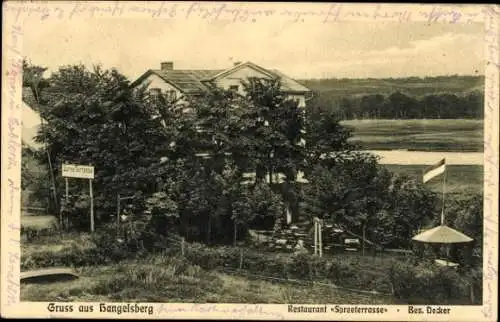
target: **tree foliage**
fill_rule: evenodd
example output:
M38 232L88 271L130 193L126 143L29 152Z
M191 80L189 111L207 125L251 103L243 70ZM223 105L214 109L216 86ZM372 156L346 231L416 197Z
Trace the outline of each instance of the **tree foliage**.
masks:
M437 197L418 182L408 177L393 175L380 166L373 155L357 151L349 142L352 133L340 125L338 114L320 108L306 116L296 102L283 93L278 80L249 79L242 83L245 95L213 87L200 97L189 97L187 101L173 100L166 96L152 96L143 88L132 89L128 80L115 70L104 70L97 66L92 71L80 65L62 67L48 79L43 79L43 68L31 68L33 83L42 84L46 107L40 111L49 124L40 130L37 140L46 142L53 165L52 174L56 179L57 191L64 191L60 168L63 163L86 164L95 166L94 201L98 223L114 222L118 194L133 197L134 216L128 222L130 230L151 241L158 235L177 233L189 240L213 243L236 243L246 237L249 228L271 229L277 219L284 216L285 204L297 210L297 203L303 199L307 209L304 215L310 219L314 216L333 222L357 233L366 232L367 238L386 246L409 247L410 238L422 225L435 217ZM375 115L382 117L388 112L387 101L398 108L399 118L412 117L412 109L418 102L402 93L396 93L387 98L377 95L362 98L362 110L374 108ZM70 199L66 209L75 213L81 227L88 227L88 181L79 179L70 179ZM305 171L308 182L302 187L293 183L298 171ZM458 225L466 226L472 219L464 213L456 219ZM275 173L285 174L285 184L274 182ZM250 172L256 172L255 180L250 182L244 176ZM353 107L348 99L343 104L346 112ZM39 154L39 161L46 165L48 158Z
M333 113L341 120L358 119L459 119L463 118L470 119L483 119L484 110L484 92L477 90L470 90L463 93L451 93L447 92L437 93L429 93L421 95L416 95L409 91L395 91L391 93L380 93L360 95L340 96L336 94L330 94L326 91L317 93L312 103L314 106L313 111L327 111Z

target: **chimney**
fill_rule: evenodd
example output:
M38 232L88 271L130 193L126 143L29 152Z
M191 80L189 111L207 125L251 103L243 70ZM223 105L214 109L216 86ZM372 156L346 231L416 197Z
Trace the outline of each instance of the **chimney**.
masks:
M233 66L237 66L237 65L241 64L241 61L236 61L238 62L234 62L233 65Z
M173 62L171 61L167 61L165 62L161 62L161 70L164 71L168 71L173 70Z

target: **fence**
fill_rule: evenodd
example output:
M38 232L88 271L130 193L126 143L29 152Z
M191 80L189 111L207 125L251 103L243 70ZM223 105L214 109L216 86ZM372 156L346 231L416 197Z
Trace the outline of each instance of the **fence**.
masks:
M285 271L293 265L291 254L272 252L267 253L256 249L240 247L225 247L215 248L187 243L184 238L168 236L166 239L168 244L156 244L157 251L166 255L181 256L188 259L191 263L206 269L212 269L227 274L234 275L257 280L262 280L285 284L296 284L308 286L315 286L366 295L367 296L385 296L392 297L392 293L374 290L367 290L349 287L345 287L330 283L325 283L324 279L320 280L316 280L312 277L308 278L299 278L290 275L295 274L284 274L281 272ZM359 265L360 268L372 271L373 265L372 261L366 265ZM347 257L343 256L335 259L338 261L345 262ZM392 286L388 285L384 289L391 290ZM281 273L271 273L272 269Z

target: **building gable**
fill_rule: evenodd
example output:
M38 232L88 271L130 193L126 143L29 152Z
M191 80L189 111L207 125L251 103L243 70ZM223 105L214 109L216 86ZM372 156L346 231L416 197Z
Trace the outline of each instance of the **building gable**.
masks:
M250 78L254 78L271 79L276 78L268 72L264 71L260 68L256 68L251 65L241 65L237 67L239 68L232 69L223 73L210 80L218 87L227 90L232 89L236 91L241 94L244 93L243 89L242 82L246 81Z
M282 73L276 70L269 70L259 66L251 62L239 63L228 69L224 70L179 70L174 68L173 62L163 62L160 70L149 70L133 83L132 86L136 87L142 84L148 84L147 87L169 92L176 91L176 96L179 97L185 95L198 95L207 91L209 86L213 85L226 90L232 90L244 95L244 89L241 83L251 78L278 79L281 81L281 89L292 98L298 100L300 107L304 107L306 99L310 97L311 91L303 85Z

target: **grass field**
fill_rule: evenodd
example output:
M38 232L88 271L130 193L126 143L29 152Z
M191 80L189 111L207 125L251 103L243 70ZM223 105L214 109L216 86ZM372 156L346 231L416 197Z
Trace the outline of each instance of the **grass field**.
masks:
M288 283L277 283L214 271L206 271L196 266L182 267L179 263L169 262L160 258L154 260L138 262L122 263L116 265L85 268L78 270L81 276L78 280L48 284L21 284L21 301L68 301L95 302L99 301L156 302L233 303L334 303L393 304L393 298L380 295L368 295L325 287L318 285L304 285Z
M454 119L412 120L371 120L350 120L342 121L341 124L352 129L354 135L351 141L359 144L362 149L371 150L381 150L404 149L420 151L441 151L478 152L483 151L483 120L477 120Z
M461 94L473 90L484 91L484 77L476 76L441 76L439 77L431 77L421 78L417 77L405 78L394 78L378 79L374 78L356 79L318 79L298 80L303 84L314 91L331 95L344 96L348 96L372 94L386 94L398 91L406 92L415 95L425 95L444 92L449 93Z
M447 165L446 182L446 189L447 193L456 195L460 194L464 195L468 195L472 193L482 193L483 189L483 166L473 165ZM384 165L388 170L395 173L403 173L419 179L422 178L423 170L429 166L427 165ZM425 184L429 186L428 187L437 192L441 192L443 185L443 178L441 175Z
M56 220L58 219L53 216L31 215L22 215L21 218L21 227L24 228L28 228L36 230L48 229L53 228L57 225L58 221Z

